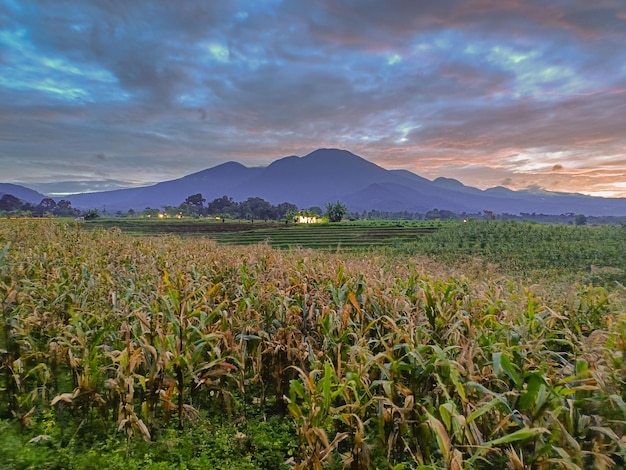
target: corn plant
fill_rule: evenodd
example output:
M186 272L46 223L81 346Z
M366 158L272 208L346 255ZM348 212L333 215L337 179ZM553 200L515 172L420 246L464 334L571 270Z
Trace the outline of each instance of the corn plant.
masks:
M155 440L160 434L223 420L239 425L238 447L250 445L246 434L251 418L281 416L292 421L299 450L292 463L296 468L535 468L619 468L626 457L624 446L626 414L626 292L622 286L581 282L589 273L565 272L564 256L576 254L573 264L583 266L591 250L573 248L588 235L593 241L604 235L608 249L619 260L615 230L560 229L510 224L471 225L460 229L467 241L447 228L420 242L435 258L390 249L368 252L367 256L300 249L276 250L265 244L233 248L198 238L125 236L120 230L91 230L49 221L6 221L0 225L0 308L2 308L0 344L0 394L4 416L21 423L26 433L44 419L48 426L69 427L97 440L121 433L129 450L137 439ZM481 249L481 259L462 257L457 264L436 251L458 246L463 252ZM525 237L554 245L533 247L527 260L516 245ZM538 275L530 263L537 253L549 255L552 265ZM500 267L494 264L494 257L503 257Z

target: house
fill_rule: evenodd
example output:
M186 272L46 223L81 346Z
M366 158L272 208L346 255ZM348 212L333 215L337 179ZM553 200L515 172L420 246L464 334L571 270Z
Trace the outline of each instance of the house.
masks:
M297 222L306 224L317 223L318 221L317 216L304 215L300 214L297 217Z

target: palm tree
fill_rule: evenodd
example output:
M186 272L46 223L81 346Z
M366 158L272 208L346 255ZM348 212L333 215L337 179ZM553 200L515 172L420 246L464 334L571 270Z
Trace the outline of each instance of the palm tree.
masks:
M337 222L341 221L347 210L346 206L342 203L338 201L331 203L326 204L327 215L330 222Z

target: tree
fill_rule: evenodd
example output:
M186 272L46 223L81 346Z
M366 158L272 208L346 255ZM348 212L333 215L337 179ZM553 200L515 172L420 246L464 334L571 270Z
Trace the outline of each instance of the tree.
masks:
M287 202L279 203L276 209L278 219L282 219L286 218L289 220L293 219L293 214L298 212L298 209L296 205Z
M207 200L199 193L187 197L183 204L187 206L191 212L200 215L203 213L204 206L203 205Z
M347 210L346 206L342 203L337 201L333 203L328 203L326 206L327 211L325 212L328 217L330 222L337 222L341 221Z
M425 219L430 220L447 220L454 219L456 215L452 212L447 210L440 210L436 208L427 212L424 216Z
M575 216L575 225L586 225L587 221L587 217L583 214L579 214Z
M146 207L142 212L142 216L152 217L156 217L160 213L159 209L148 207Z
M71 207L71 202L63 199L58 202L54 211L54 215L65 216L69 216L76 215L77 210Z
M4 194L0 199L0 211L11 212L21 208L22 205L21 200L14 196L9 194Z
M495 220L496 218L496 217L493 211L489 210L484 210L483 213L486 220Z
M311 206L313 207L310 207L306 210L312 215L316 215L314 216L321 217L323 214L323 209L317 206Z
M100 214L98 210L96 209L90 209L84 213L84 219L87 220L91 220L96 219L100 217Z
M298 210L290 210L285 214L285 218L287 221L296 222L300 213Z
M35 213L40 216L47 214L53 214L58 204L51 198L43 198L35 210Z
M243 218L261 219L266 220L276 218L276 208L267 201L259 197L251 197L240 204L240 212Z
M207 204L207 213L213 215L218 215L223 216L227 214L234 216L238 211L238 203L228 196L224 195L223 197L215 199Z

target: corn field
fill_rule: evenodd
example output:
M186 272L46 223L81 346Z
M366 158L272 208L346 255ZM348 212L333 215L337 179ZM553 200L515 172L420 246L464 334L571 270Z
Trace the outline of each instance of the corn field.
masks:
M187 430L218 416L242 424L251 416L278 416L293 423L297 451L282 464L285 468L414 469L544 469L623 468L626 457L626 292L621 284L612 289L576 283L554 290L549 284L533 285L474 266L447 266L419 255L323 253L304 249L277 250L265 245L228 247L202 238L132 237L114 229L86 231L78 225L13 220L0 223L0 412L3 418L20 424L26 433L44 420L51 427L76 423L85 437L122 436L126 442L154 440L168 429Z

